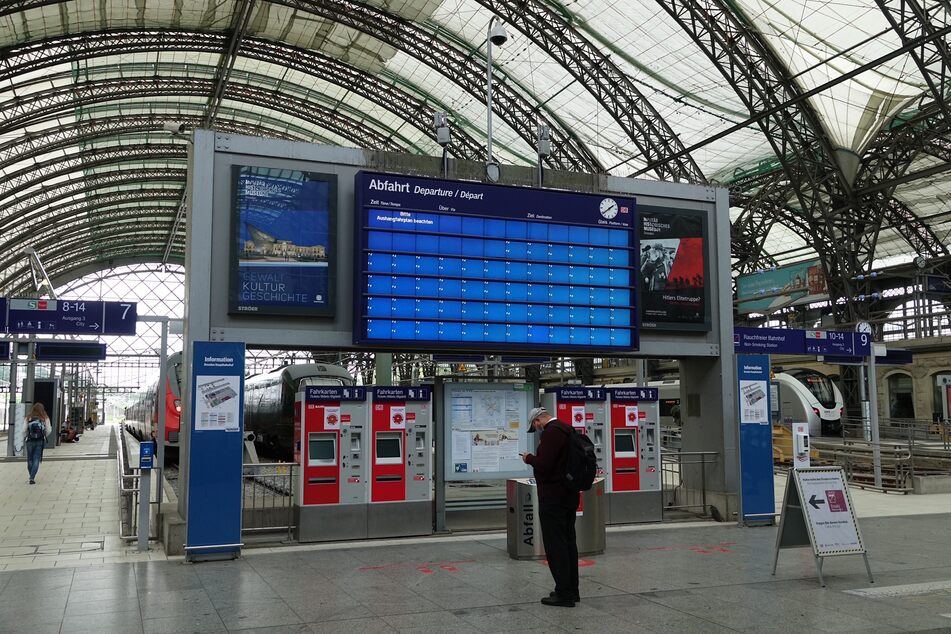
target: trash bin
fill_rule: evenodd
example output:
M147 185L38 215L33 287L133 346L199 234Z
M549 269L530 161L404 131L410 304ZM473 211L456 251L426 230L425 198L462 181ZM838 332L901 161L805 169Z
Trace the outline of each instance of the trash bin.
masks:
M536 481L532 479L511 479L507 481L507 539L508 553L512 559L542 559L545 555L540 524L537 510L538 504ZM578 551L580 556L604 553L605 543L604 478L597 478L590 490L583 493L576 525Z

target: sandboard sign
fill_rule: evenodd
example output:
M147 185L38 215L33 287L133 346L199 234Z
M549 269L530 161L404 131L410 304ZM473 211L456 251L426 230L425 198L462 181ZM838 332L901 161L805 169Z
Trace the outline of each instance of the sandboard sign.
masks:
M859 554L863 556L870 583L874 582L842 467L813 467L792 470L787 480L775 552L772 575L775 575L780 549L811 546L815 558L820 585L825 586L822 574L823 557Z

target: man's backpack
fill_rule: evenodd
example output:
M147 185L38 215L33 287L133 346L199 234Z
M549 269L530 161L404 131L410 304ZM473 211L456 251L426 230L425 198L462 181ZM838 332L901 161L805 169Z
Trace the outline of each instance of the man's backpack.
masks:
M597 459L594 445L587 435L572 428L568 438L568 450L565 475L566 485L570 490L580 492L590 490L596 477L597 467Z
M27 437L30 440L42 440L46 438L45 427L43 421L35 419L28 422Z

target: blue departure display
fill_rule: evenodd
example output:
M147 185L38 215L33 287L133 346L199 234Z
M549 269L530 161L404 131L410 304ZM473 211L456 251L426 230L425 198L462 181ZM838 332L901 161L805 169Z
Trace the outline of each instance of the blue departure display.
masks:
M636 237L633 227L634 199L418 178L362 172L357 177L358 226L356 252L359 295L355 312L355 343L399 346L464 349L575 349L629 351L638 347L634 302Z

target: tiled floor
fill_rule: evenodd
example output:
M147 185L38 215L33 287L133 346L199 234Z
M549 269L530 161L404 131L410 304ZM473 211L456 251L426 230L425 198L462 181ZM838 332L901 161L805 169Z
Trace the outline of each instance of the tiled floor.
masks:
M46 450L34 485L29 485L25 460L0 462L0 480L4 483L0 490L0 570L82 566L128 560L131 548L119 539L119 499L115 458L109 457L110 426L100 426L94 431L86 431L80 443L68 443ZM133 559L165 558L163 553L132 554Z
M904 589L904 584L951 580L951 549L946 548L949 515L928 515L911 518L872 518L861 523L876 577L875 589L891 588L879 593L846 592L869 587L860 557L831 558L825 565L828 588L819 588L810 554L805 550L782 551L777 577L770 576L775 528L738 528L729 524L610 531L605 554L582 562L582 602L574 609L545 607L537 601L552 588L545 564L510 560L502 537L437 538L367 544L296 548L279 552L249 550L239 561L195 564L172 561L106 565L87 568L0 572L0 631L59 632L308 632L354 634L370 632L444 633L513 632L856 632L951 631L949 583ZM40 591L43 608L23 610L24 599Z
M161 552L137 553L118 539L118 498L115 461L96 452L108 453L108 428L103 427L76 444L50 451L34 486L28 486L24 462L0 462L0 632L205 632L228 631L359 633L364 632L452 633L499 632L845 632L951 631L951 548L947 547L951 514L951 496L891 496L852 490L876 582L869 585L860 556L829 558L823 566L828 587L820 588L809 549L782 550L777 577L770 574L776 529L705 523L609 528L606 554L582 561L582 602L573 609L543 607L537 600L553 587L545 564L510 560L502 533L246 550L238 561L196 564L167 560ZM781 497L783 479L776 478Z

